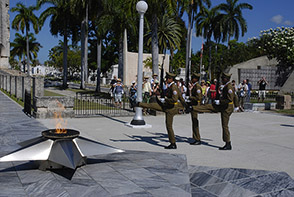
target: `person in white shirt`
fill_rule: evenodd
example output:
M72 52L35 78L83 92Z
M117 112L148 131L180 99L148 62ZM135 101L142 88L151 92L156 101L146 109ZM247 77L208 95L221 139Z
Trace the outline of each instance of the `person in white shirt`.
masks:
M240 108L241 111L244 111L244 102L247 95L248 90L248 86L245 79L244 81L243 79L243 82L239 84L238 89L239 94L237 95L239 96Z

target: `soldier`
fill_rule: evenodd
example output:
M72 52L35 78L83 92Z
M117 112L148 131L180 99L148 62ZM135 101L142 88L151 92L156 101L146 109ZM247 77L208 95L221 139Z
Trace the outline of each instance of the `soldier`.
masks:
M202 100L202 90L200 84L198 83L200 76L200 74L193 73L191 77L192 83L190 87L189 85L190 94L191 96L189 97L190 103L192 107L195 106L200 105ZM195 111L191 111L192 125L193 134L192 138L195 140L189 144L191 145L200 145L201 143L199 129L198 113Z
M138 103L138 107L149 108L157 111L161 111L165 112L166 121L165 119L165 121L169 139L170 143L170 145L165 147L165 149L175 149L177 148L173 128L172 129L173 119L174 115L178 114L180 109L184 107L186 104L184 100L181 95L179 90L174 82L174 77L175 79L176 75L172 73L166 72L166 76L165 77L168 85L165 98L160 98L160 101L156 96L157 100L157 103ZM178 102L180 99L180 103Z
M231 144L229 128L228 125L230 117L234 109L233 102L234 97L234 93L233 88L230 82L230 80L231 74L226 73L222 73L222 77L221 77L223 85L224 85L221 96L220 100L215 100L213 104L209 104L200 106L193 106L193 111L198 112L221 112L222 131L223 133L223 141L225 142L225 146L218 148L221 150L231 150L232 148Z

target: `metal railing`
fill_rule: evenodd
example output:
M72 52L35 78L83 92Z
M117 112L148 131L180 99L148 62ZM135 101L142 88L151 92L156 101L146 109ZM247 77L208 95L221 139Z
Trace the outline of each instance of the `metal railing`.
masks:
M79 117L92 116L108 116L112 117L119 116L133 116L134 114L133 108L130 107L129 101L128 97L124 94L123 93L121 105L117 102L116 104L113 98L109 96L111 95L103 93L87 92L78 92L77 91L75 100L74 105L75 116Z

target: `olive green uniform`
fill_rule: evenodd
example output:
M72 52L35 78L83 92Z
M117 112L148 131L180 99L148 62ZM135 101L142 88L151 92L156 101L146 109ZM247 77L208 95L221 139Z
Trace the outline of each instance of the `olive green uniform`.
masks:
M226 142L230 142L230 134L228 125L229 123L230 116L232 113L234 109L233 103L234 95L233 87L232 87L231 83L228 82L224 87L222 93L222 95L220 99L220 105L211 104L203 105L193 106L193 111L200 112L221 112L221 117L223 136L223 141Z
M167 91L165 99L165 103L164 103L160 105L157 103L139 103L139 107L147 108L152 109L157 111L161 111L165 112L166 117L165 121L169 139L170 143L174 144L176 142L174 132L172 127L174 114L175 115L179 113L179 109L182 109L185 104L185 102L181 95L179 90L173 81L168 88ZM177 101L180 100L180 103Z
M192 90L191 91L191 96L189 98L191 102L192 107L195 106L200 105L202 98L202 90L200 85L197 81L193 86ZM194 111L194 109L191 113L192 125L193 135L193 139L200 141L199 123L198 119L198 115L197 111Z

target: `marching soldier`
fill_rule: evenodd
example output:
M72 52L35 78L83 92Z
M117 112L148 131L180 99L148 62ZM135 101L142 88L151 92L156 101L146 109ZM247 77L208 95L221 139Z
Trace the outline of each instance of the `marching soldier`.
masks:
M191 78L192 83L190 87L189 86L190 94L191 96L189 97L190 103L192 107L195 106L200 105L202 100L202 90L200 84L198 83L200 76L200 74L193 73L191 77L192 79ZM199 130L199 126L198 115L197 111L192 110L191 112L192 124L193 136L191 137L195 140L189 144L193 145L200 145L201 143Z
M220 100L215 100L213 104L209 104L200 106L193 106L193 111L198 112L221 112L221 118L223 137L223 141L225 142L225 146L224 146L218 149L223 150L231 150L232 148L231 144L229 128L228 125L230 117L234 109L233 102L234 97L234 93L233 88L230 82L230 80L231 74L226 73L222 73L221 79L224 86L222 92Z
M166 95L164 98L160 98L160 101L156 96L157 100L157 103L138 103L138 107L149 108L157 111L161 111L165 112L166 121L165 119L165 121L169 139L170 143L170 145L165 147L165 149L177 149L175 137L172 125L173 123L173 116L179 113L179 109L183 108L183 105L187 105L183 99L179 90L174 82L174 77L175 79L176 75L172 73L166 72L166 76L165 76L168 86L167 90Z

